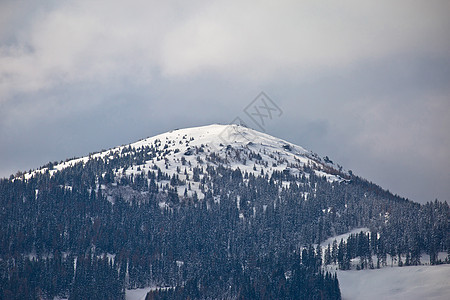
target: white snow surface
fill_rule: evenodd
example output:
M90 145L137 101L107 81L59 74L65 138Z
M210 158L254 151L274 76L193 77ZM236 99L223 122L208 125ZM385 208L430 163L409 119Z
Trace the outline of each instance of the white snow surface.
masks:
M153 289L155 288L147 287L147 288L133 289L128 290L128 288L125 292L125 299L128 300L145 300L147 293Z
M342 298L345 300L354 300L358 299L373 300L387 300L391 299L420 300L425 299L446 300L450 299L450 265L425 266L394 267L387 267L379 269L369 269L358 271L354 270L348 271L338 271L338 278L340 286Z
M152 286L154 287L149 287L134 289L126 289L125 292L125 300L145 300L147 293L151 291L160 290L167 290L173 288L171 287L160 287Z

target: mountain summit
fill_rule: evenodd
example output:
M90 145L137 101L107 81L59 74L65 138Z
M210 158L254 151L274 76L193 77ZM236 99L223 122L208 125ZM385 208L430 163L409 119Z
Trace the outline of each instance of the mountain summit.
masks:
M188 185L193 176L193 167L222 166L257 176L264 175L271 176L274 171L281 172L287 172L293 175L304 175L308 176L311 170L315 175L323 177L330 181L340 181L348 178L348 174L343 172L341 166L336 166L327 158L321 159L318 155L299 146L261 132L239 125L234 124L224 125L214 124L212 125L174 130L141 140L137 142L117 147L81 158L68 160L64 162L51 164L36 171L25 174L26 180L37 173L42 173L48 170L51 175L66 168L79 164L84 164L91 160L101 159L106 163L125 157L133 157L130 163L116 168L115 175L137 176L141 173L159 169L164 171L170 177L179 174L179 178ZM183 195L183 189L178 186L178 194ZM198 197L203 197L201 192Z

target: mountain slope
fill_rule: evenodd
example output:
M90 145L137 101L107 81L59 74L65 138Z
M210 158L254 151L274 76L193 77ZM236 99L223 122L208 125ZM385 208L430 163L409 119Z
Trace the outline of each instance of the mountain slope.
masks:
M242 171L257 176L261 174L261 170L270 177L274 171L288 171L294 175L300 175L305 168L312 169L315 175L325 177L330 181L340 181L349 175L337 170L331 161L325 162L315 154L291 143L245 127L233 124L229 125L219 125L213 125L175 130L138 141L133 143L97 153L81 158L68 160L60 163L56 163L24 175L27 180L37 173L43 173L48 170L51 175L66 168L79 163L85 164L90 159L101 159L106 162L126 156L133 152L146 152L143 159L132 161L130 166L122 166L116 170L115 175L119 176L123 175L130 176L157 169L161 169L170 177L179 173L181 169L186 169L185 174L180 174L181 180L195 185L188 177L193 177L192 166L196 167L209 165L214 166L222 165L234 170L238 168ZM177 187L178 193L181 197L184 191L183 187ZM203 198L204 194L197 190L199 198Z
M150 291L149 298L181 298L310 299L321 297L341 299L336 276L325 272L322 266L332 262L342 269L350 268L350 261L359 258L358 269L386 265L386 255L408 257L404 264L419 264L422 251L428 253L432 264L439 263L436 253L450 249L449 224L450 211L447 203L435 202L421 205L391 194L373 183L345 171L326 157L322 159L301 147L268 135L238 125L211 125L200 127L176 130L130 144L59 163L50 163L42 168L11 179L0 179L0 222L5 225L0 228L0 299L16 294L23 298L35 297L50 298L57 297L124 299L126 288L165 287L164 291ZM365 227L368 231L348 236L348 240L330 244L326 252L312 246L334 236Z
M258 131L238 125L219 125L213 125L175 130L138 141L133 143L97 153L81 158L68 160L58 164L53 164L50 174L68 167L80 162L86 163L89 159L112 159L116 156L123 156L132 149L136 151L148 149L156 153L151 160L145 162L143 168L160 167L170 166L167 172L173 173L174 167L180 166L181 159L184 155L187 162L195 163L197 156L203 159L212 153L223 159L227 160L226 165L234 169L238 167L250 173L257 174L253 169L253 164L262 163L266 164L265 170L270 174L272 170L282 171L289 167L298 168L311 165L319 176L326 176L333 180L338 180L339 178L329 173L337 173L332 163L323 161L315 154L301 147ZM26 174L25 179L29 178L38 172L44 172L49 168L45 167L36 171ZM250 154L258 155L258 159L249 159L254 163L250 164L245 161ZM243 157L235 155L238 150L243 152ZM130 170L127 175L135 173Z

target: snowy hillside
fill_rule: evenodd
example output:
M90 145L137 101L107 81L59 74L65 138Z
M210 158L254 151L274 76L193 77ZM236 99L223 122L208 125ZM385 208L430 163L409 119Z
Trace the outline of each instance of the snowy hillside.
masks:
M337 271L342 297L343 300L372 299L406 299L410 300L429 299L449 299L450 293L450 264L430 266L430 256L423 252L420 258L420 265L416 266L407 266L399 267L398 260L398 256L393 258L387 254L387 265L378 269L372 269L356 270L360 260L360 256L351 260L351 270L340 270L337 264L324 265L324 269L333 272ZM362 233L369 235L369 228L357 228L347 233L329 238L320 244L323 254L329 245L332 245L334 241L348 240L350 236ZM447 256L447 252L440 252L437 256L440 261L445 261ZM407 261L405 255L401 255L403 262ZM376 262L376 255L371 258ZM323 258L325 262L325 256Z
M209 165L216 167L220 165L258 176L267 174L269 176L275 171L284 172L288 171L294 175L302 175L305 168L312 170L317 176L326 177L328 181L342 181L345 174L327 159L323 160L313 153L299 146L263 133L238 125L221 125L216 124L212 125L174 130L127 145L121 146L81 158L73 159L28 173L23 176L28 179L37 173L43 173L48 170L51 176L56 172L80 163L84 164L91 159L101 159L107 162L116 158L126 156L132 151L146 153L150 159L143 161L135 161L128 168L121 167L116 170L114 176L147 174L148 171L161 170L170 177L175 175L182 184L176 186L178 194L182 197L186 188L190 185L189 196L195 191L200 199L205 195L198 189L198 184L193 180L195 167L205 168ZM308 173L303 174L308 177ZM166 183L171 183L168 179Z

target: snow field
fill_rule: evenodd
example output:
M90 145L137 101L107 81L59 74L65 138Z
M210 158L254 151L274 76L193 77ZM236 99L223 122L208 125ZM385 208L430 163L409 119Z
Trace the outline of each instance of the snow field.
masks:
M424 299L445 300L450 299L450 265L422 266L394 267L387 267L379 269L369 269L358 271L354 270L346 271L338 271L338 278L340 285L341 293L343 300L354 300L359 299L372 300L391 299L420 300Z

